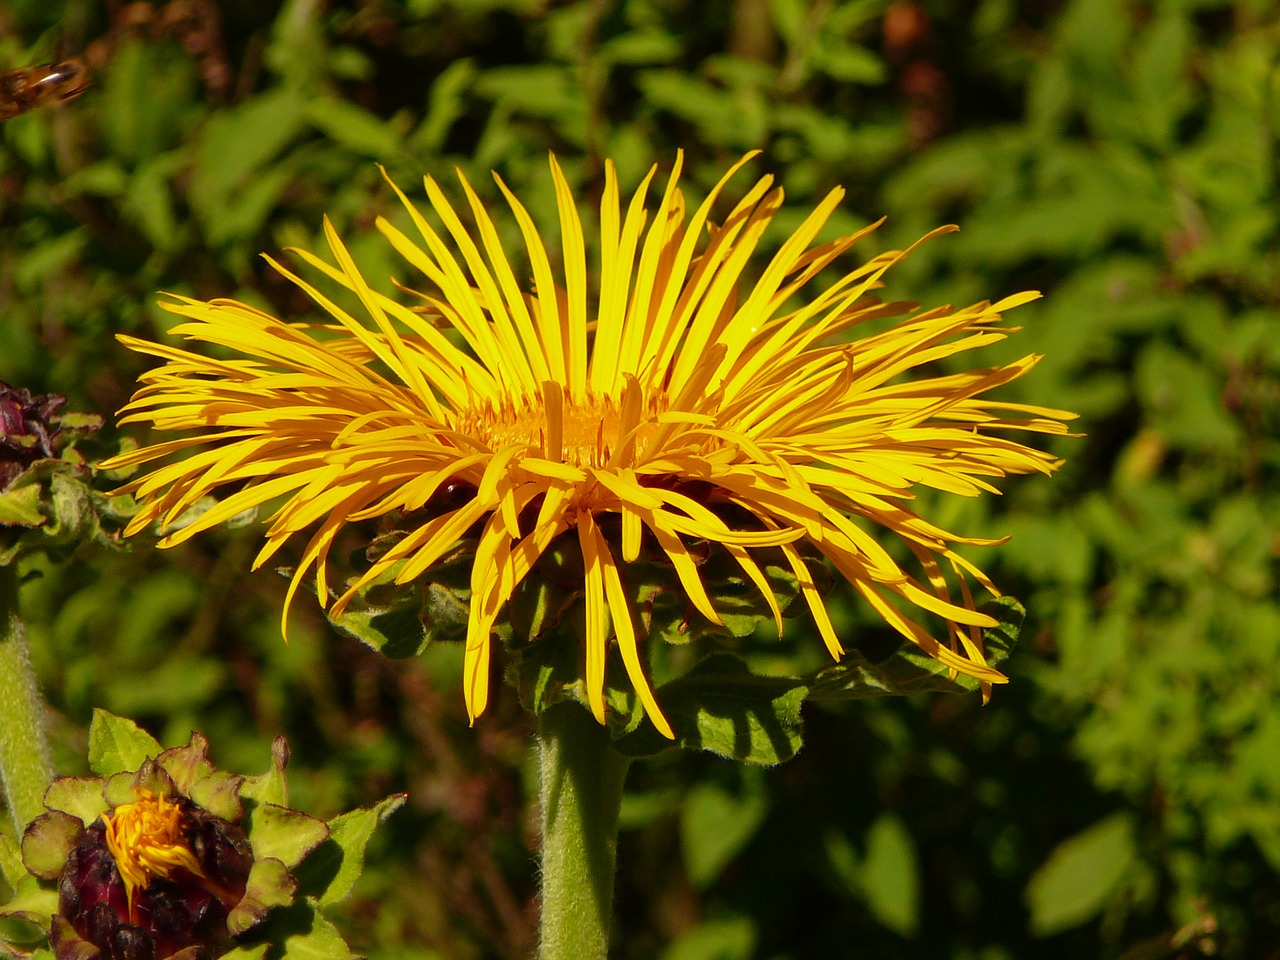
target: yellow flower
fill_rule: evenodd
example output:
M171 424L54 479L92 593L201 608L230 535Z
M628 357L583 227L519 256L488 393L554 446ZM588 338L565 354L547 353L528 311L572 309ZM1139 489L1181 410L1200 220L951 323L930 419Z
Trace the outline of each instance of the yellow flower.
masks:
M300 258L357 296L364 315L351 316L305 280L271 260L328 315L324 324L289 324L237 301L175 298L164 307L185 319L173 333L220 349L226 360L122 336L128 346L166 361L148 374L121 419L187 435L114 458L113 469L185 454L128 485L143 505L128 531L173 523L202 497L226 486L222 502L161 541L172 545L258 505L273 504L258 567L299 532L312 531L290 586L289 603L313 566L321 605L328 601L326 557L345 525L399 511L412 515L444 490L471 494L419 524L332 603L336 615L362 587L395 568L399 584L421 576L473 526L480 529L473 569L463 691L473 721L487 706L493 627L515 587L558 536L576 537L585 565L585 686L591 711L603 723L606 653L614 641L649 718L669 738L673 734L652 693L624 581L645 537L665 554L696 610L719 623L689 544L700 539L722 544L781 619L753 550L774 546L787 558L831 657L843 649L796 543L808 540L893 629L945 665L989 684L1005 678L984 661L979 630L996 622L976 609L967 579L996 590L953 546L991 542L959 538L911 512L915 485L971 496L992 489L991 478L1054 469L1058 460L1006 437L1010 430L1062 434L1064 412L983 399L984 394L1025 374L1038 358L962 373L938 373L938 361L1005 338L1000 313L1037 297L1027 293L954 311L880 303L866 296L904 252L885 253L811 293L816 278L871 229L815 247L813 240L844 194L834 189L746 286L748 262L784 197L770 176L756 183L718 226L709 219L712 203L749 156L734 166L690 215L679 187L679 157L655 211L646 207L652 169L623 211L615 169L608 163L599 219L600 264L589 269L579 211L554 156L550 162L559 213L561 277L527 210L495 175L524 238L523 266L513 268L484 203L460 174L473 225L468 228L432 178L426 192L443 229L434 228L398 189L419 241L380 219L377 228L428 284L414 309L369 287L330 223L324 226L334 265L299 250ZM872 535L877 528L900 537L917 565L907 570ZM902 315L895 324L857 340L847 335L862 323ZM944 632L940 639L907 614L913 608L933 614ZM621 538L612 546L600 527L604 516L615 515ZM756 518L749 530L729 524L730 509ZM532 273L531 292L517 277Z
M106 827L105 841L124 883L130 918L136 922L134 895L137 890L147 890L153 877L168 878L177 870L185 871L194 878L207 881L207 877L188 844L185 821L179 806L143 788L136 791L138 798L136 802L120 805L111 812L101 815Z

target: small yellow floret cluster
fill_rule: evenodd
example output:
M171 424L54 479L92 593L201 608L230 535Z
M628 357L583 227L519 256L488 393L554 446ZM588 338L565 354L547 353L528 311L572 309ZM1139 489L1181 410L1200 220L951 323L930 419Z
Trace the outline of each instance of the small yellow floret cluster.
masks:
M169 878L175 870L181 869L198 878L205 879L205 874L183 838L184 819L179 805L140 787L135 792L139 799L135 802L118 806L110 813L101 815L106 826L105 841L125 885L130 915L134 913L134 895L137 890L147 890L153 877Z

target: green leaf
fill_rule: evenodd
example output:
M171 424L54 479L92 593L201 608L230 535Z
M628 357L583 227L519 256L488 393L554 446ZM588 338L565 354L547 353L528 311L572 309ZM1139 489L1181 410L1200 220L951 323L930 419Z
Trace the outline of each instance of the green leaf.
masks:
M1030 911L1030 927L1035 936L1048 936L1076 926L1099 914L1114 897L1116 889L1137 858L1132 825L1129 814L1121 812L1108 817L1058 845L1028 883L1024 896Z
M294 165L287 158L247 181L242 188L229 197L224 205L211 211L205 223L209 245L219 246L251 238L263 227L270 214L279 207L281 197L290 184L295 183L298 175Z
M21 851L17 842L9 834L0 833L0 875L11 888L15 888L21 878L28 876L29 872L22 860Z
M328 838L328 828L322 821L295 810L273 804L261 804L253 807L249 815L249 825L247 830L255 858L276 858L290 868L294 867L313 850Z
M285 772L289 758L289 749L284 735L277 737L272 745L272 763L269 769L261 775L244 778L239 794L242 799L255 801L261 804L272 804L283 807L288 807L288 793Z
M650 637L677 644L688 643L703 637L750 636L765 623L773 620L772 609L758 588L744 573L739 563L720 545L703 542L692 546L700 577L721 623L713 623L693 608L684 589L666 557L662 555L629 566L628 581L633 583L633 608L641 612L645 631ZM780 610L785 612L799 594L798 580L779 549L756 551L754 557ZM807 556L805 560L817 560L812 565L821 590L825 585L826 568L819 558Z
M398 567L394 567L372 584L365 588L340 616L328 618L335 628L393 659L412 657L422 653L430 643L437 641L458 641L465 638L469 621L469 559L462 559L455 550L411 586L394 583Z
M466 97L477 73L474 63L469 58L460 58L453 61L436 76L431 86L426 113L419 127L405 139L405 148L418 156L441 152L449 131L457 120L467 113Z
M920 918L920 879L917 855L910 835L900 820L889 814L882 814L868 831L866 856L861 869L862 889L869 909L883 924L904 937L914 936L918 930Z
M193 783L190 790L184 791L195 803L217 816L232 822L238 822L243 815L243 805L239 796L239 789L243 781L242 777L219 770Z
M787 44L793 46L802 44L809 30L809 23L811 15L811 8L805 0L770 0L768 5L771 18L779 34Z
M179 232L178 216L175 211L170 183L173 177L188 165L186 151L173 151L144 161L129 180L128 189L122 208L139 227L154 248L168 252L175 247Z
M264 920L271 909L292 905L299 884L280 860L272 858L259 858L254 861L247 881L244 895L228 917L226 926L233 936L241 936Z
M43 886L32 876L27 876L17 884L14 894L0 909L0 917L22 919L35 924L47 931L50 927L52 916L58 912L59 907L57 890L51 887Z
M104 781L96 777L67 777L55 777L46 794L45 803L50 810L58 810L78 817L86 827L93 823L109 806L103 795Z
M44 523L46 518L41 508L41 489L39 485L30 483L10 486L0 493L0 525L31 527L37 527Z
M347 101L331 97L318 97L308 102L305 114L307 120L322 133L355 152L385 162L393 160L402 152L402 142L399 134L389 125L363 109Z
M883 60L873 52L865 48L843 43L836 43L828 46L819 47L815 55L819 68L832 77L850 84L875 85L884 83L888 71Z
M218 208L228 202L233 192L281 152L305 127L305 100L300 92L289 88L278 88L252 98L237 106L214 114L204 129L193 170L191 193L193 206L207 223L216 220L220 213Z
M32 875L47 881L56 880L61 873L71 851L85 830L85 826L78 817L59 811L52 811L35 818L25 831L21 844L23 862Z
M308 856L298 870L299 878L306 889L316 893L318 902L322 907L340 901L349 893L363 870L365 848L376 827L404 803L408 794L394 794L373 806L350 811L328 821L329 839Z
M195 782L213 773L215 768L208 758L208 740L200 733L192 731L187 746L171 748L162 752L156 759L158 764L168 773L177 789L188 795Z
M738 90L725 89L715 85L707 79L681 70L657 68L639 73L637 82L647 102L653 106L666 110L698 128L706 140L724 146L744 147L760 142L764 132L762 120L756 111L751 110L751 101Z
M767 812L767 794L758 777L744 775L735 792L716 782L697 783L688 791L681 809L680 823L683 859L691 882L699 889L706 888L755 835ZM743 773L748 773L751 768L744 768Z
M953 680L948 677L948 668L910 643L903 643L891 654L884 659L870 658L857 646L846 652L838 664L822 668L809 681L811 699L815 701L842 701L894 695L908 695L928 691L951 692L975 691L981 687L979 681L961 673ZM1000 597L983 604L979 609L997 620L999 625L982 631L984 649L988 664L995 665L1006 659L1017 639L1026 610L1015 598Z
M418 655L427 647L427 633L417 612L405 604L389 609L348 609L337 617L330 617L330 621L336 629L392 659L401 659Z
M217 960L262 960L272 945L268 943L250 945L241 945L221 955Z
M753 954L757 938L755 925L749 917L735 917L721 920L705 920L681 936L660 955L660 960L748 960Z
M501 104L517 113L560 120L581 118L585 112L584 93L572 70L557 64L540 64L536 65L494 67L480 73L475 80L472 92Z
M335 927L312 907L309 913L309 922L307 926L285 940L281 960L345 960L354 956Z
M89 734L89 766L94 773L104 777L127 771L136 771L146 760L158 756L162 751L160 744L130 719L115 716L97 707L93 714Z
M238 821L244 815L239 790L244 778L218 769L208 759L209 742L200 732L192 731L187 745L166 750L157 759L157 763L168 773L177 789L200 806L217 816L230 821Z
M51 939L54 950L59 960L100 960L101 952L97 947L81 939L68 920L60 915L54 915L51 924Z
M686 748L707 750L722 756L765 765L775 764L793 757L802 744L801 705L809 690L803 681L795 678L754 676L739 658L723 653L701 661L685 675L658 689L656 698L676 735L676 744ZM616 748L630 757L655 754L672 745L650 724L643 724L636 730L615 739Z
M100 89L94 92L104 122L99 129L106 139L113 154L120 159L133 162L158 155L180 138L196 81L193 61L162 44L143 43L139 37L122 37L112 55L110 68L105 74Z
M611 38L600 44L598 50L598 57L606 63L636 65L669 63L678 57L681 49L679 41L673 35L651 28L640 28Z

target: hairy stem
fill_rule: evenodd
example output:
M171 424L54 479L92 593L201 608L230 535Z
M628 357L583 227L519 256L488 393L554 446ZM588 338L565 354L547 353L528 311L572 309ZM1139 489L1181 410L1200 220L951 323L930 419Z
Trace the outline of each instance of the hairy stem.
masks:
M53 776L41 716L42 709L29 656L25 630L18 609L18 583L15 565L0 566L0 778L3 782L6 801L20 836L28 823L43 811L43 797Z
M624 780L630 760L613 749L608 734L579 704L566 702L553 706L540 716L539 745L542 851L541 926L538 960L603 960L607 956L614 883L618 821Z

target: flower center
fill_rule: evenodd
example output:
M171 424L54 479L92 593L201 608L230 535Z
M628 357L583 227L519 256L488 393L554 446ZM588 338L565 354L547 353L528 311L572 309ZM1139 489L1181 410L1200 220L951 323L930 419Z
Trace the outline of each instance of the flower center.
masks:
M135 890L147 890L153 877L169 878L175 870L184 870L195 877L203 880L207 878L183 837L185 823L180 806L143 788L136 788L137 802L118 806L109 814L101 815L106 826L105 841L124 883L131 917L134 913L133 902Z
M633 460L642 454L647 440L657 428L651 420L666 407L666 396L646 397L634 405L634 412L626 410L627 403L610 394L589 394L583 398L564 397L559 403L548 403L544 397L524 398L504 398L497 407L487 403L478 405L456 414L454 425L457 430L481 441L495 451L517 443L542 451L544 457L580 467L600 467L606 464L620 443L634 442Z

